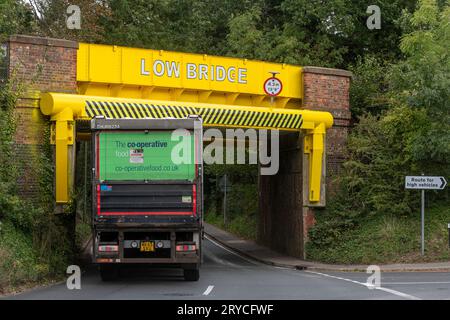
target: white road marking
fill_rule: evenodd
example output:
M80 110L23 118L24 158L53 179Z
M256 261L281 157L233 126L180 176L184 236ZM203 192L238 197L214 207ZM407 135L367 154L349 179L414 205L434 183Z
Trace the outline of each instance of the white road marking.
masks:
M228 261L226 261L216 256L215 254L210 251L205 250L205 254L207 252L207 257L216 263L220 265L224 265L235 268L239 268L241 267L237 265Z
M205 235L205 238L209 240L210 242L228 252L254 265L263 265L262 263L252 260L233 251L217 242L210 238L209 236Z
M328 274L307 270L304 271L306 272L321 275L327 277L345 281L353 283L364 286L368 288L373 286L373 285L341 277L333 276ZM374 290L375 289L387 292L407 299L414 300L421 300L421 299L415 296L411 295L391 289L387 288L379 287L374 287Z
M450 284L450 281L446 281L448 282L383 282L383 284L394 285L412 285L429 284Z
M208 296L212 291L214 289L214 285L209 285L206 290L205 290L203 294L204 296Z

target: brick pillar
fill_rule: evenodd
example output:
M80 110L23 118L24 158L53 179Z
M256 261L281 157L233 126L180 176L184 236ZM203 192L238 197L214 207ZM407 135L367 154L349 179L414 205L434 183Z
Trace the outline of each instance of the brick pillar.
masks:
M19 35L13 35L7 43L8 49L8 77L14 77L24 84L26 89L23 95L18 101L16 108L17 122L17 127L15 140L16 144L16 157L21 160L21 174L18 182L19 196L35 201L39 199L39 190L40 178L38 174L40 168L35 167L39 162L44 146L47 142L48 136L46 132L50 126L49 121L42 116L39 107L39 95L41 91L77 93L76 68L78 42L57 39L43 38Z
M325 111L330 112L334 118L334 126L327 131L326 144L326 189L328 195L332 189L332 177L338 172L345 157L344 151L351 119L349 96L350 81L352 76L351 72L345 70L316 67L303 67L303 80L304 98L302 102L302 108L307 109ZM305 207L303 211L303 221L305 238L309 229L315 222L315 212L317 211L310 207Z

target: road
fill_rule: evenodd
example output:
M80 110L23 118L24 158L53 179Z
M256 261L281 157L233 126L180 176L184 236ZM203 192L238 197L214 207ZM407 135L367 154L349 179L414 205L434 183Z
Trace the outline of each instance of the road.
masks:
M396 299L406 300L413 299L450 299L450 273L437 272L429 273L382 273L381 278L381 287L377 289L369 289L365 284L369 275L364 273L345 273L313 272L279 268L260 264L237 255L208 239L204 243L204 263L201 270L201 276L198 282L183 282L181 271L143 268L135 269L126 269L117 281L103 283L94 267L88 267L82 274L80 290L68 290L65 283L36 289L8 298L13 299L148 299L152 300L165 299L294 299L366 299L370 300L385 299L389 300Z

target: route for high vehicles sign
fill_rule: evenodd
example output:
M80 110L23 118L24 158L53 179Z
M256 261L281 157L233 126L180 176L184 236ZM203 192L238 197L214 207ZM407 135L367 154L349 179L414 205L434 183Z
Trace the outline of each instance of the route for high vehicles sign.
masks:
M444 177L440 176L406 176L405 179L405 188L408 189L412 189L433 190L442 190L446 187L447 182Z

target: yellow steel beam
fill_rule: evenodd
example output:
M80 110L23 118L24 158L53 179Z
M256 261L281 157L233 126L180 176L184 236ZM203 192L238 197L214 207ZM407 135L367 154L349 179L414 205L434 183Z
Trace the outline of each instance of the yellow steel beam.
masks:
M283 87L278 99L279 105L289 108L300 107L303 96L303 88L301 80L302 68L299 66L253 60L197 54L106 45L80 43L77 53L77 81L80 94L100 96L117 96L129 98L145 98L147 88L152 88L152 98L158 100L186 101L216 103L227 103L228 93L237 97L233 103L237 105L270 106L270 99L264 91L264 81L274 73L282 81ZM258 104L254 104L255 97L262 100ZM203 92L213 92L213 94L204 96ZM172 93L174 89L181 89L176 94Z
M184 117L189 114L198 114L202 116L205 126L244 127L259 129L275 129L295 131L304 130L313 130L318 124L323 123L326 129L331 127L333 123L333 116L328 112L307 110L303 109L294 109L259 107L216 104L138 99L92 96L58 93L42 93L41 98L41 109L44 114L49 115L57 114L66 108L71 108L76 119L89 119L96 115L102 115L109 118L115 118L130 117L134 118L149 117L162 118L169 117ZM220 116L228 112L234 112L237 114L231 117ZM269 115L279 116L283 118L277 121ZM285 127L279 124L284 121ZM242 112L242 119L238 114ZM258 118L261 113L265 115Z
M333 116L329 113L320 111L243 106L177 102L91 96L56 93L42 93L41 98L41 109L44 114L49 115L56 121L57 177L57 202L63 203L68 201L67 172L67 145L73 143L73 127L70 127L70 122L74 119L88 119L96 115L103 115L110 118L134 117L139 118L145 117L164 118L170 117L177 118L185 117L190 114L198 114L202 116L206 126L225 127L249 127L259 129L276 129L294 131L304 130L306 134L305 139L305 153L309 153L309 201L314 202L320 201L322 167L324 152L324 142L326 131L333 123Z

